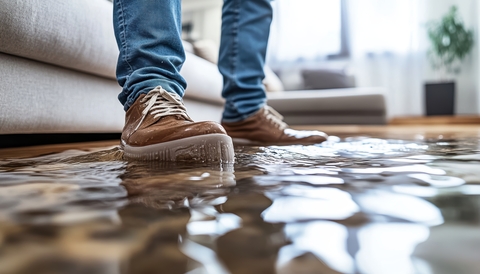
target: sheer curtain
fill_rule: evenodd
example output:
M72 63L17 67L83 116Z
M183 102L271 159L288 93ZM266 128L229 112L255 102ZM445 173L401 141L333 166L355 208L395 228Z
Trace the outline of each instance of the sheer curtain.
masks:
M386 90L388 110L389 116L421 115L423 111L423 86L425 66L427 66L424 32L425 32L425 23L422 15L424 10L425 1L411 0L347 0L348 11L350 46L351 55L350 64L354 70L358 86L383 86Z
M350 33L351 59L350 64L354 68L358 86L384 86L387 91L388 110L390 116L422 115L424 111L424 97L423 90L425 81L437 81L442 80L438 72L432 70L427 59L426 51L429 46L426 24L433 20L438 21L446 14L452 5L459 7L459 14L466 27L473 30L478 34L479 29L478 10L478 0L379 0L346 0L347 4ZM448 79L456 81L456 114L467 114L478 113L479 85L478 79L479 65L478 45L480 40L476 37L476 48L470 53L462 64L462 73L456 76L449 75Z

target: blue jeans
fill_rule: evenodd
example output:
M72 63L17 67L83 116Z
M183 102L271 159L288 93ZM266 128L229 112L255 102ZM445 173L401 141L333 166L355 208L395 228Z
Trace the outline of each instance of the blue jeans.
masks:
M161 86L167 91L176 93L182 97L186 88L186 80L179 74L185 59L185 54L181 40L181 0L114 0L114 27L117 43L120 51L117 67L117 79L122 89L119 98L126 111L133 104L140 94L147 93L157 86ZM222 32L218 67L225 81L222 95L226 100L225 107L222 120L229 122L240 121L258 111L266 103L266 97L262 81L264 77L263 68L264 64L272 14L271 0L224 0L222 20Z

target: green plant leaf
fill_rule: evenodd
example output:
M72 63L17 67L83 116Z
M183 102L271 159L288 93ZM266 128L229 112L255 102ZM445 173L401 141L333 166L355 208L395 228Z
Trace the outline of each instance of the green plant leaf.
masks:
M436 70L444 68L451 73L459 73L461 68L452 68L453 63L458 62L462 62L472 49L474 42L472 30L467 30L464 25L458 14L458 9L456 6L452 6L447 14L442 17L441 20L434 22L430 22L427 26L427 30L428 36L431 46L427 53L427 55L430 61L432 68Z

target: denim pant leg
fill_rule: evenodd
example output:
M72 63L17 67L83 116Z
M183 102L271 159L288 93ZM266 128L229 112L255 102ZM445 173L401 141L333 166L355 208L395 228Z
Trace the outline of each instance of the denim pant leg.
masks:
M176 93L182 97L186 88L186 82L179 72L185 60L185 54L181 39L181 0L144 0L140 1L132 0L114 0L114 27L116 39L120 52L117 65L117 81L123 89L118 97L126 110L132 105L140 94L147 93L157 86L161 86L167 91Z
M265 58L272 17L272 11L271 0L224 0L222 20L222 30L219 60L219 69L223 76L224 84L222 95L226 100L225 109L223 115L222 120L228 122L233 122L243 120L256 112L266 104L266 95L262 82L265 76L264 71Z

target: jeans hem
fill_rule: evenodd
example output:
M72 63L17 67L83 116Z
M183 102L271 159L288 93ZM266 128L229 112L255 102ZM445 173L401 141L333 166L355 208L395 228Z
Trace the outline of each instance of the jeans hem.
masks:
M134 97L130 100L126 100L128 101L124 104L124 110L127 111L135 102L141 94L147 94L158 86L160 86L167 91L167 92L176 94L183 98L183 96L174 91L169 88L168 89L168 85L163 85L159 84L154 87L147 87L142 89L136 93ZM175 83L170 83L176 85L177 85L178 88L183 89Z
M266 104L265 103L258 106L260 107L256 110L250 113L245 114L241 114L238 118L234 118L228 119L222 117L222 120L220 121L228 123L240 122L249 118L255 115L262 109L263 109Z

